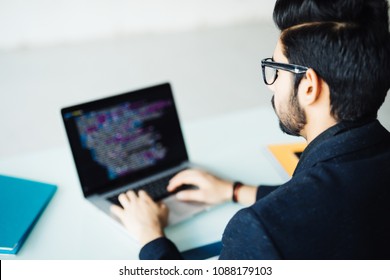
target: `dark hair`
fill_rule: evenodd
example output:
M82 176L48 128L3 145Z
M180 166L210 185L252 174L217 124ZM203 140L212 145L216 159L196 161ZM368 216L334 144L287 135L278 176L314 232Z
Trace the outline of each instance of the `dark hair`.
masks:
M284 49L284 53L290 63L298 64L313 68L328 85L330 89L331 114L339 120L358 120L376 117L377 113L385 98L390 85L390 62L389 5L387 0L276 0L273 17L276 24L282 32L281 39ZM303 76L298 74L295 79L294 88L297 89Z
M389 7L387 0L277 0L275 6L273 16L275 22L279 29L283 30L296 25L309 22L330 21L355 23L365 27L371 28L375 27L376 31L374 32L389 33L389 17L388 13Z
M280 38L283 46L283 50L290 63L307 66L315 70L318 75L328 84L330 91L331 113L338 120L354 121L375 118L380 107L383 103L390 85L390 43L389 33L381 33L380 37L374 30L370 30L355 23L325 22L313 22L294 26L283 31ZM301 81L296 79L295 86Z

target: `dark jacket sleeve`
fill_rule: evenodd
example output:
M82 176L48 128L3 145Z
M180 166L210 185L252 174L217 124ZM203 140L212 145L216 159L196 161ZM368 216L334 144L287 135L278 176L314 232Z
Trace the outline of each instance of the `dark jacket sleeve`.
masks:
M239 211L230 221L227 226L223 235L222 241L223 245L220 257L220 259L225 259L256 260L265 259L269 260L274 259L281 259L280 255L269 236L264 226L259 218L251 208L247 208Z
M146 244L141 250L139 254L139 259L142 260L178 260L183 258L179 251L174 243L165 237L160 237Z
M256 201L257 201L266 196L275 190L280 186L278 185L273 186L267 185L260 185L257 190L256 197Z
M173 242L163 236L150 242L143 247L140 252L139 257L142 260L176 260L183 259L183 257ZM235 243L234 239L235 238L231 239L233 234L239 234L234 231L237 226L238 230L238 231L246 227L246 220L245 219L241 220L237 220L238 224L235 226L236 222L230 222L229 224L232 229L226 238L227 244L230 244L230 239ZM266 196L278 188L278 186L269 186L263 185L258 188L256 196L256 201ZM229 251L225 251L224 257L230 256ZM235 247L240 251L240 245L236 244ZM271 257L264 257L269 259ZM231 257L234 258L234 256Z

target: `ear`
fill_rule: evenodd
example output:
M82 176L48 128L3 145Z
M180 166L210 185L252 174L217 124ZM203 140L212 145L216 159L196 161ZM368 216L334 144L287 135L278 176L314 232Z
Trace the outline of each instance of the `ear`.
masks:
M305 76L301 81L300 85L299 86L299 98L302 105L310 105L316 102L319 98L321 94L321 79L318 75L314 70L310 68L306 72Z

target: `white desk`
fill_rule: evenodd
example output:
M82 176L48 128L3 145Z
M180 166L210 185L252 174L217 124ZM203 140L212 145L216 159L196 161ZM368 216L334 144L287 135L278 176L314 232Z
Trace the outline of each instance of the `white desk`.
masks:
M1 259L137 259L140 247L122 230L114 225L109 219L83 198L71 155L69 147L59 148L0 160L0 173L15 176L57 184L58 190L19 252L16 256L0 255ZM267 144L299 141L298 139L284 135L279 129L276 117L271 108L265 109L259 108L184 124L183 129L191 160L200 164L209 170L226 178L240 180L247 183L256 185L260 183L270 184L283 182L276 168L265 154L264 149ZM167 228L166 233L178 246L180 250L184 250L219 240L228 221L241 206L227 202L195 217L189 221Z

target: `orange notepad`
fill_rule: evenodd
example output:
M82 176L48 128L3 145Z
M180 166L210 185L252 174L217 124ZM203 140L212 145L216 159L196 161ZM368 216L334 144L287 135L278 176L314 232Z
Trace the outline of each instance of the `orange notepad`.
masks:
M291 177L298 163L300 154L303 152L307 145L304 141L303 143L278 144L272 145L268 145L269 150L280 165L287 174Z

